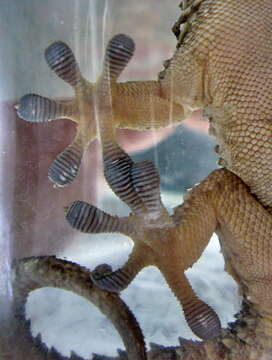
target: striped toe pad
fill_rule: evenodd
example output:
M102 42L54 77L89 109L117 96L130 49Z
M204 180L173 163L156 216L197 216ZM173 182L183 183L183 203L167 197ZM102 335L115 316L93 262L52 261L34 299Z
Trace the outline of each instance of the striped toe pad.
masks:
M214 338L220 335L221 330L221 326L220 321L216 313L210 306L198 299L198 301L192 301L184 305L183 303L183 308L186 320L188 324L192 330L196 335L202 339L209 339Z
M70 225L75 229L85 233L102 233L113 232L132 231L131 226L128 222L123 222L116 216L112 216L108 214L94 206L83 201L74 201L68 208L66 215L66 219Z
M69 185L73 181L77 174L80 166L83 154L83 150L78 146L77 147L75 143L66 148L63 152L58 155L51 165L48 172L48 176L51 181L57 185L61 187Z
M63 106L60 104L54 101L36 94L27 94L22 97L19 102L17 106L17 112L18 116L24 120L31 122L37 123L41 122L45 122L56 119L62 115L63 111Z
M122 34L118 34L110 40L106 49L104 61L104 69L108 72L111 79L117 79L121 73L128 63L132 57L135 49L135 45L132 39L126 35Z
M91 274L91 278L96 285L101 289L113 292L120 292L125 288L126 288L131 281L131 277L124 270L120 269L114 272L112 272L112 267L106 264L103 264L98 266L93 270Z
M130 207L135 214L140 214L146 210L151 213L158 211L161 205L160 196L160 179L159 174L153 163L148 161L144 161L139 163L134 163L130 157L116 144L114 142L106 144L104 147L103 161L104 159L104 175L109 185L116 195Z
M104 151L103 161L104 159L104 175L109 185L115 194L130 207L133 212L137 213L142 210L143 205L142 201L138 196L134 189L131 177L131 170L133 163L130 157L120 148L113 143Z
M132 181L135 191L147 208L149 213L153 213L159 211L161 203L160 190L160 179L158 171L152 162L148 161L144 161L139 163L134 163L131 170L131 177Z
M58 41L51 44L45 51L45 58L49 66L60 78L74 87L78 87L81 83L82 78L79 69L77 62L73 53L69 46L63 42Z

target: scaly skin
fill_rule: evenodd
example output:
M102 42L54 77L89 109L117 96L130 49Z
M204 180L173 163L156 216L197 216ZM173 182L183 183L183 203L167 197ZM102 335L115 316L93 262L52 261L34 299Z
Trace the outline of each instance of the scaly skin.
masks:
M119 119L120 124L127 126L145 127L146 122L150 127L150 122L146 115L143 121L138 117L134 119L134 109L139 108L137 114L149 114L144 101L150 95L152 86L154 99L160 94L162 98L172 100L177 109L178 105L182 107L179 116L180 120L193 109L204 108L211 118L210 133L215 136L219 145L217 149L221 159L220 164L235 173L247 184L263 206L271 206L272 168L271 157L272 147L271 128L271 87L272 78L270 69L272 60L271 53L271 17L272 5L270 0L257 1L253 0L202 0L193 23L173 57L168 67L158 82L120 84L117 93L127 92L134 95L134 102L133 113L125 119ZM155 112L153 126L165 126L172 122L171 118L164 119L163 113L154 106ZM128 111L128 107L123 103L122 108ZM116 109L122 106L118 103Z
M150 127L161 127L182 120L194 109L203 108L210 117L210 134L216 136L218 144L216 150L220 155L220 164L225 168L215 171L189 193L184 205L176 208L174 218L177 226L164 229L164 236L169 246L163 245L163 239L156 241L156 247L151 245L162 233L156 229L143 229L142 238L135 241L145 247L141 251L143 263L147 259L150 264L150 253L155 252L161 267L167 267L166 275L171 273L171 268L179 270L178 263L185 268L191 265L199 258L213 231L218 234L226 264L226 269L237 281L244 299L244 307L236 324L230 329L222 331L222 339L215 339L196 344L185 341L184 347L170 351L175 358L190 360L222 359L243 360L272 359L272 303L270 238L272 227L272 167L271 158L272 144L270 115L271 110L271 49L272 29L271 24L272 4L270 0L211 0L189 1L185 4L186 26L181 35L175 27L176 34L180 36L178 49L159 77L158 81L115 83L112 88L113 121L115 126L143 129ZM136 264L131 267L136 272L143 267ZM94 120L92 116L85 120L93 124ZM176 252L170 249L172 245L179 247ZM146 251L146 244L153 250ZM158 359L168 358L161 354ZM163 257L164 252L170 256ZM170 283L174 280L167 278Z

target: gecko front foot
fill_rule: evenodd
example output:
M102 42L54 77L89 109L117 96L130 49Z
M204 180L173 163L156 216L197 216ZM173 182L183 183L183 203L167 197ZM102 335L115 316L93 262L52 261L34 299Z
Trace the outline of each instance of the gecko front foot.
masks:
M49 179L58 186L66 186L72 182L76 176L80 167L83 155L90 142L96 137L96 118L99 114L97 107L103 108L102 103L98 98L97 92L97 88L102 87L101 80L109 75L109 73L105 74L105 68L109 69L106 57L102 74L97 84L93 84L84 79L80 72L78 64L72 51L66 43L58 41L50 45L45 51L45 58L49 66L56 74L59 77L73 87L75 93L75 97L72 101L63 102L55 101L36 94L30 94L24 95L16 106L18 116L24 120L34 123L46 122L63 118L69 119L77 123L77 130L75 138L71 144L62 152L57 157L50 166L48 173ZM112 58L111 67L110 71L113 74L119 71L119 63L114 61L120 49L125 53L130 52L128 59L132 56L134 49L134 42L127 36L122 34L118 34L109 41L108 50L105 56ZM119 76L111 76L111 86L113 86Z

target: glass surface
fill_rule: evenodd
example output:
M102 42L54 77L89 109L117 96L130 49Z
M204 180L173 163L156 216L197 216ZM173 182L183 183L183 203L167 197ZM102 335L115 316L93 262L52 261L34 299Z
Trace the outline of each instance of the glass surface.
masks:
M1 201L0 276L0 350L5 359L21 359L20 346L9 342L12 337L13 297L11 282L11 266L14 259L32 256L53 255L76 262L91 269L102 263L110 263L115 270L126 261L133 244L126 236L105 234L93 235L82 234L70 228L65 220L64 207L76 200L83 200L95 204L111 214L127 215L129 210L109 189L104 179L101 158L101 150L97 140L92 143L85 154L79 174L73 183L67 187L57 188L49 181L47 173L52 160L71 142L75 132L75 125L68 120L39 124L28 123L17 117L14 106L22 96L28 93L36 93L47 97L67 100L74 96L72 88L51 71L44 58L44 50L54 41L59 40L68 43L77 58L82 74L90 81L95 81L101 72L103 53L108 40L117 33L129 34L137 44L135 54L119 81L156 79L163 61L169 58L175 49L176 40L170 29L180 14L178 1L168 0L45 0L0 0L1 73L0 92ZM216 165L216 157L213 152L214 141L207 135L207 124L197 112L185 125L161 130L140 132L128 130L119 130L118 137L120 145L132 155L135 161L152 160L160 170L162 198L170 213L175 206L179 205L186 190L205 177ZM26 306L27 317L31 319L33 337L41 332L42 340L48 347L54 346L62 355L68 356L72 350L84 359L92 353L115 355L117 348L124 348L120 338L111 324L94 306L78 296L60 289L45 288L32 292ZM144 269L121 295L138 319L147 343L154 342L164 345L178 345L178 336L194 338L184 319L179 305L156 268L149 267ZM188 273L194 288L219 314L224 326L237 307L238 301L235 297L235 286L223 269L223 261L216 238L214 236L201 259Z

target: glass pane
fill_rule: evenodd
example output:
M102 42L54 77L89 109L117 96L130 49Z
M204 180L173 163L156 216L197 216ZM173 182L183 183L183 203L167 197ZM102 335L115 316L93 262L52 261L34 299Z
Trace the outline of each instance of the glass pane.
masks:
M1 52L0 61L2 71L0 93L1 203L0 276L0 349L5 359L20 359L31 354L31 359L41 359L38 346L34 345L28 333L28 325L22 317L14 318L13 301L17 299L18 292L12 290L12 277L17 276L11 269L15 259L37 256L55 256L74 262L92 270L99 264L109 263L115 271L125 263L133 247L133 243L128 236L117 234L84 234L73 229L65 219L65 208L77 200L86 201L113 215L127 216L131 210L110 189L104 178L101 147L96 139L86 149L78 175L67 187L57 187L48 177L48 170L56 156L71 144L76 133L76 125L66 118L46 123L43 110L60 111L44 100L30 96L27 101L37 102L42 115L27 113L40 123L27 122L17 116L14 107L25 94L36 94L68 104L75 95L74 89L51 69L44 57L45 50L55 41L66 43L73 51L83 77L94 83L103 71L103 55L109 39L120 32L132 37L136 45L135 54L118 81L147 80L156 79L164 60L170 58L175 49L176 40L170 29L180 14L179 5L171 0L128 1L124 0L49 0L45 1L27 0L1 0L0 5ZM146 160L152 161L160 172L162 200L171 215L175 206L179 205L186 190L201 180L216 167L216 157L213 152L214 142L207 134L208 122L201 119L201 112L197 111L180 126L173 126L162 129L139 131L128 129L118 129L117 136L120 146L133 157L134 162ZM110 356L116 355L116 348L125 349L121 339L109 320L92 304L72 292L46 287L31 292L26 307L26 318L31 319L32 337L68 357L72 351L86 360L93 352ZM180 306L168 287L163 277L156 267L147 266L143 269L121 295L136 316L144 334L147 344L154 342L167 346L178 344L178 336L196 338L186 323ZM197 293L217 311L224 326L238 306L234 298L235 286L223 271L223 261L219 251L217 239L213 237L200 262L187 273ZM148 127L153 128L155 117Z

